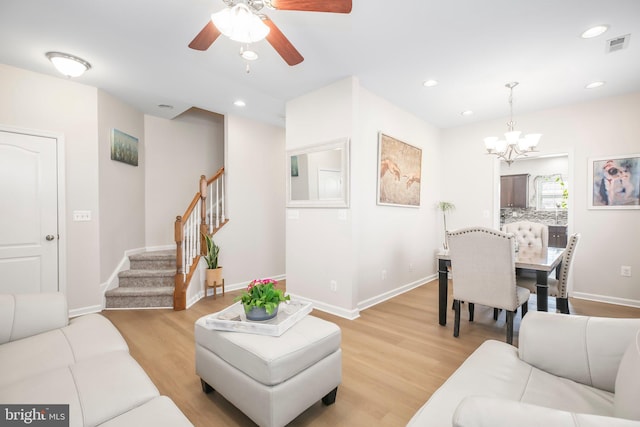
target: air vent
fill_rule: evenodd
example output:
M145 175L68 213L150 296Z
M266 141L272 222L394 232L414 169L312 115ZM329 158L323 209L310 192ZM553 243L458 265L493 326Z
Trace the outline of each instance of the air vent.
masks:
M621 36L611 39L607 40L606 47L606 52L609 53L619 51L628 47L629 40L630 38L630 34L626 34L628 35Z

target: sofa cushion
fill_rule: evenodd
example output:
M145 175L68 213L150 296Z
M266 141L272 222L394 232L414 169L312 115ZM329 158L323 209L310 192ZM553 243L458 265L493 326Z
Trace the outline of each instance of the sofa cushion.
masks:
M0 366L8 366L12 369L5 369L0 377L0 387L4 386L41 373L71 365L79 361L98 355L114 351L128 351L127 344L114 326L107 319L100 315L92 314L73 319L68 326L0 345Z
M66 326L68 322L68 313L65 295L61 293L43 293L41 294L0 294L0 344L34 335Z
M341 332L338 326L330 322L311 316L306 316L283 334L278 337L238 332L231 332L207 329L206 316L197 320L195 328L195 339L198 344L215 354L228 363L256 380L266 385L274 385L283 382L340 349Z
M614 412L617 417L625 418L640 421L640 407L639 403L640 391L640 331L638 331L635 338L629 345L623 357L618 370L615 386Z
M172 400L165 396L159 396L140 406L127 412L100 425L100 427L124 427L142 426L165 427L172 427L193 426Z
M467 396L479 396L496 397L575 412L580 412L610 416L613 412L613 394L549 374L530 365L519 358L517 348L502 342L491 340L484 342L446 381L431 397L427 403L417 412L408 425L424 427L433 426L450 426L454 412L459 403Z
M26 402L36 404L70 404L70 426L78 426L93 427L140 406L159 395L158 391L144 371L127 352L119 351L109 353L79 362L73 365L46 372L0 388L0 402L7 404L22 404Z

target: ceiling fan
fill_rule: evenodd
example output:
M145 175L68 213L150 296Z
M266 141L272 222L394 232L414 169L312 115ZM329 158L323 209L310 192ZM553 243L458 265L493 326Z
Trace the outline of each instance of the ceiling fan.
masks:
M291 66L301 63L304 59L294 46L271 20L260 11L265 7L275 10L307 11L340 13L350 13L352 8L352 0L221 0L227 5L227 9L213 14L211 19L189 44L190 48L203 51L207 50L220 35L224 34L237 41L247 43L265 38L284 60ZM263 30L258 29L251 37L245 36L236 38L228 33L234 30L215 18L220 16L232 14L246 21L258 19L263 24ZM214 20L218 21L218 25L214 24Z

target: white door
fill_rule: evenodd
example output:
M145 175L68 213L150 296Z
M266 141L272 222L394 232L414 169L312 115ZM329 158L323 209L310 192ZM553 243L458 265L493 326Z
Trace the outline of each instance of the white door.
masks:
M58 291L58 259L57 176L57 139L4 131L0 131L0 293L32 293Z

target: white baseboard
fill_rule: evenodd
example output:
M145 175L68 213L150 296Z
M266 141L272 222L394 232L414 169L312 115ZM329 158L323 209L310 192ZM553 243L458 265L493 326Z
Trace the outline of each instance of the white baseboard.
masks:
M353 320L359 317L359 309L348 310L341 307L336 306L329 304L300 296L295 294L289 293L292 299L301 300L299 301L308 302L312 304L313 308L330 314L350 320Z
M608 296L578 292L571 292L570 297L580 299L612 304L632 307L636 308L640 308L640 301L636 300Z
M69 318L72 318L88 314L97 313L101 312L103 309L103 305L95 305L93 306L83 307L81 308L69 310Z
M358 310L361 311L381 303L401 294L405 293L420 286L424 284L432 281L437 278L437 274L433 274L433 275L425 277L408 284L399 287L395 289L391 290L379 295L368 299L358 303Z

